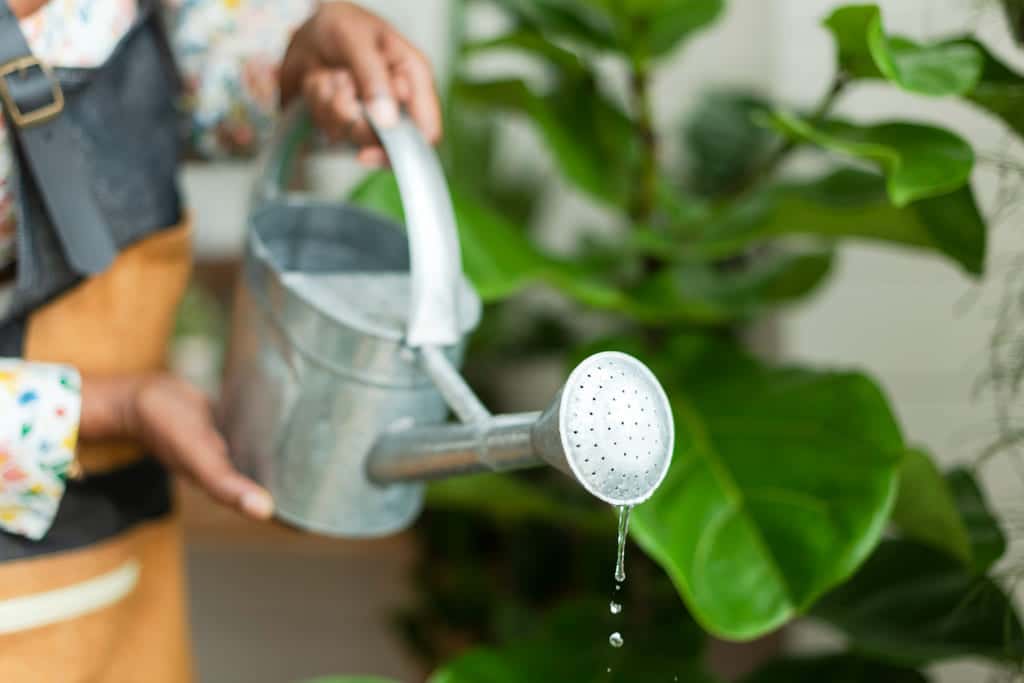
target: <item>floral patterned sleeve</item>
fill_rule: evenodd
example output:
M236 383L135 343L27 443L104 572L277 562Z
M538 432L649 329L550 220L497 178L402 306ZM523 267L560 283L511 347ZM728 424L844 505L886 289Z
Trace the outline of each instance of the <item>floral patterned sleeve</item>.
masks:
M278 96L278 67L294 31L312 12L316 0L165 0L171 42L185 81L186 107L190 116L189 141L194 152L205 158L252 155L267 140L276 113Z
M47 532L56 514L74 458L80 414L80 378L78 372L69 367L11 359L0 359L0 530L38 540Z

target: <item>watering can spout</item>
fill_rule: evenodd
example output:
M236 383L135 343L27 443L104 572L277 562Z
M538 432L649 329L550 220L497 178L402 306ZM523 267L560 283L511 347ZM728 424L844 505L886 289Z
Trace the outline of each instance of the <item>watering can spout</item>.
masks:
M454 370L449 372L441 357L428 351L424 356L424 366L462 423L398 427L382 434L370 454L367 465L369 478L380 485L427 480L484 471L503 471L548 465L564 472L600 500L616 505L634 505L650 497L665 477L671 458L674 432L671 411L663 389L647 367L629 355L613 352L598 353L584 360L573 372L545 412L490 416Z

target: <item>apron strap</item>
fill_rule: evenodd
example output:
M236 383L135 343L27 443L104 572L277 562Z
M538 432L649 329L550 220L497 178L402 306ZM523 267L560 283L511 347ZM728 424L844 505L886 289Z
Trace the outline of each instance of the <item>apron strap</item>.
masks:
M79 275L90 275L105 271L118 252L106 221L91 193L88 173L82 157L71 151L80 148L75 142L75 131L61 114L65 106L61 86L50 67L33 55L16 18L5 0L0 0L0 100L28 162L48 213L58 233L68 265Z

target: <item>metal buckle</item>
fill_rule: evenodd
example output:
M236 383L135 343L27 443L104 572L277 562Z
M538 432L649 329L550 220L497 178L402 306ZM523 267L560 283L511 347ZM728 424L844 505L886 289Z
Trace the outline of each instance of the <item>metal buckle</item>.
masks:
M0 66L0 98L10 114L14 124L20 128L43 123L57 116L64 109L64 98L62 90L51 68L34 56L29 55L9 61ZM17 73L23 75L25 71L33 67L38 68L51 82L52 101L29 112L22 112L10 92L7 79L13 74Z

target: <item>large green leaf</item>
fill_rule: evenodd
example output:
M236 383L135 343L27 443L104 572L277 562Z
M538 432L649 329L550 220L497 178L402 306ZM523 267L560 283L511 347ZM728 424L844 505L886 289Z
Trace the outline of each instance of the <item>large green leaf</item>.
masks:
M594 0L594 4L599 4L605 8L615 27L619 46L635 59L641 60L662 56L677 48L692 34L711 25L721 14L725 4L723 0Z
M464 269L485 301L499 300L519 291L535 280L558 270L560 264L538 251L521 230L477 200L453 190L452 197L458 219Z
M752 114L769 110L770 106L766 100L754 94L734 91L714 91L704 97L686 123L683 137L689 185L702 196L721 196L737 189L764 160L775 138L771 131L755 123Z
M933 96L960 95L967 93L976 85L981 76L983 65L982 55L970 46L948 41L919 45L901 37L890 37L885 33L879 8L875 5L856 5L839 8L825 20L825 24L833 34L837 44L839 66L850 76L864 78L885 78L907 90Z
M900 122L893 122L867 126L860 126L838 121L824 122L816 125L788 113L777 112L768 117L776 129L795 140L812 144L845 156L877 165L886 174L888 195L896 206L905 206L913 201L951 193L968 183L974 160L973 150L969 143L950 131L930 126Z
M716 21L724 9L724 0L632 0L627 6L632 5L634 17L638 15L641 20L637 23L645 28L634 34L634 50L639 49L641 53L653 56L660 56L678 47L682 41L694 33L707 27Z
M830 240L846 238L862 238L944 253L970 273L979 275L983 268L986 244L986 228L970 188L966 186L953 193L919 201L904 207L894 207L887 197L884 180L876 174L848 169L843 169L809 182L785 184L771 188L732 204L699 225L703 233L695 243L678 246L680 256L692 258L716 258L734 254L752 245L774 238L791 235L818 237Z
M794 251L769 251L759 254L742 264L725 267L707 263L686 263L664 269L629 293L631 300L627 310L636 317L647 320L661 321L680 320L703 323L720 323L749 317L768 308L800 299L822 283L830 271L833 259L832 251Z
M543 179L528 170L502 164L499 158L499 122L493 117L480 117L470 109L463 108L455 98L449 100L445 122L445 137L438 151L446 173L466 195L483 199L517 225L531 225L540 206Z
M880 10L876 5L858 5L839 8L824 22L836 39L839 67L850 78L885 79L905 90L929 96L962 96L1001 119L1020 134L1024 134L1024 78L995 58L985 46L972 37L956 37L921 45L903 37L886 35Z
M577 0L494 0L497 4L503 7L517 22L537 31L556 37L568 38L587 46L602 49L614 48L616 42L613 27L608 16L591 4Z
M1002 557L1006 549L1006 539L998 521L990 511L984 496L973 475L965 469L956 469L948 473L946 477L960 515L966 527L975 569L979 572L985 572L998 560Z
M495 0L522 24L531 29L554 37L570 39L588 47L625 53L638 61L661 56L678 47L687 37L711 24L719 17L724 6L724 0Z
M492 38L467 43L464 47L465 54L470 55L498 50L508 50L528 53L540 58L543 63L556 67L570 75L579 76L585 74L587 67L580 55L547 38L542 32L533 29L520 27L508 33Z
M742 683L826 683L927 683L929 679L926 675L913 669L888 664L849 654L837 654L811 657L784 659L773 661L746 678L742 679Z
M973 560L970 540L951 488L930 456L922 450L911 449L906 455L901 472L899 493L893 510L892 521L906 537L922 542L947 553L971 567Z
M485 301L498 300L518 292L541 274L550 261L534 248L525 235L498 215L481 206L476 200L452 192L459 231L464 271ZM379 212L396 220L402 220L402 210L398 186L392 173L384 171L369 175L349 196L354 203Z
M875 62L868 38L876 24L881 25L880 11L876 5L851 5L838 8L823 23L831 32L836 43L838 67L845 73L853 77L866 78L882 78L882 74Z
M544 257L534 249L524 235L506 222L488 214L483 224L473 222L481 212L472 199L467 199L455 206L464 270L484 301L497 300L513 294L527 285L545 265ZM398 186L392 173L383 171L370 175L351 192L349 199L354 203L400 221L403 215ZM487 230L486 239L481 243L474 240L477 230Z
M896 492L897 477L905 446L885 397L863 374L767 368L726 342L686 337L675 341L655 362L655 371L666 386L674 408L677 433L674 460L666 480L651 500L634 510L633 537L668 572L696 618L713 633L731 638L752 638L776 628L807 609L816 598L851 574L870 552L882 533Z
M812 613L842 630L858 650L896 662L916 664L963 656L975 656L1004 661L1020 661L1024 656L1024 632L1011 601L994 581L978 574L946 554L919 543L893 540L883 542L853 578L821 600Z
M563 607L554 613L547 624L537 633L502 647L474 649L446 664L429 679L430 683L647 683L657 680L671 681L675 677L688 683L711 683L714 679L704 671L699 659L703 638L692 622L684 618L660 619L656 624L630 618L628 604L621 615L609 615L607 604L587 603ZM621 630L626 644L618 650L609 645L609 634Z
M600 201L620 205L625 202L631 183L631 172L635 155L634 138L628 117L600 91L595 78L587 77L564 82L553 94L538 95L521 80L461 81L454 86L453 93L460 101L484 107L525 115L536 127L563 174L578 187Z
M481 201L452 185L450 189L459 232L463 269L484 301L495 301L511 296L533 283L545 282L585 305L597 308L627 311L634 307L631 301L620 291L571 262L553 258L539 251L521 230ZM369 176L350 193L350 201L398 220L402 220L402 210L397 184L391 172L382 171Z

